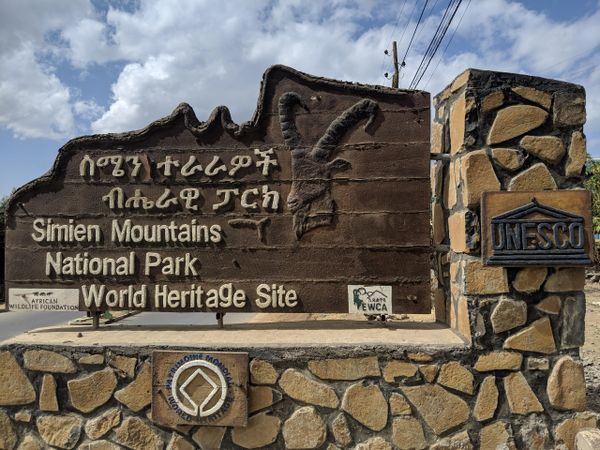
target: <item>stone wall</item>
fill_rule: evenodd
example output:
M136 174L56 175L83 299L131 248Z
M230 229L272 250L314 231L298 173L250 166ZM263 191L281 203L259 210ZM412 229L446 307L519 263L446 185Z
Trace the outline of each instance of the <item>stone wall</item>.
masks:
M162 448L233 448L352 448L371 449L402 448L425 448L440 435L449 435L468 423L474 391L474 375L457 361L445 365L440 362L466 357L461 351L437 353L410 353L381 348L377 351L353 357L311 359L315 350L265 351L250 361L249 422L247 428L197 427L182 427L172 430L152 424L149 411L151 401L150 352L149 348L129 349L124 354L114 349L55 347L51 350L11 347L0 353L0 439L0 448L43 448L48 445L64 448L117 449L116 444L135 449ZM463 432L449 439L469 441L468 435ZM319 352L344 354L349 352L338 348Z
M432 127L432 152L447 155L432 166L432 186L433 238L436 245L447 244L449 251L436 253L436 275L438 287L434 294L437 320L448 323L479 351L490 352L493 358L515 358L517 372L508 374L498 367L488 375L490 386L500 385L506 402L504 412L497 417L514 423L528 421L532 426L550 426L556 438L565 423L596 425L596 416L586 412L583 369L579 356L579 347L584 344L584 268L518 268L486 267L481 264L480 199L484 191L532 191L583 188L586 147L583 125L585 121L585 93L582 87L568 83L521 75L467 69L434 99L436 113Z
M467 348L437 350L427 346L408 350L399 346L351 348L331 347L296 349L247 349L250 354L249 420L247 428L201 427L165 428L152 423L150 415L151 395L151 349L147 346L120 348L116 347L40 346L13 344L0 349L0 449L80 448L85 449L218 449L250 448L293 449L307 448L328 450L343 449L371 450L400 449L484 449L511 448L528 449L573 448L576 430L596 425L596 416L585 411L585 388L578 363L566 355L554 364L553 357L531 357L515 351L477 352ZM546 379L551 361L554 368L546 391Z

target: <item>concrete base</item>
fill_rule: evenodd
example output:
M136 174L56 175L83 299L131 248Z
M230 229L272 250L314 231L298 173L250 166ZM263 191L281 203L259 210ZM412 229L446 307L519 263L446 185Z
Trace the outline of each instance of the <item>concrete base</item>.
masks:
M220 348L276 348L321 347L329 345L345 347L366 346L378 346L409 350L420 348L447 350L466 348L463 339L447 326L436 323L414 323L394 322L390 323L342 320L334 321L302 321L274 322L228 325L223 329L212 326L173 326L131 327L120 324L103 325L100 330L93 330L88 326L51 327L34 330L5 341L0 344L5 345L20 344L42 346L60 346L79 347L112 346L161 348L168 347L180 348L185 347Z

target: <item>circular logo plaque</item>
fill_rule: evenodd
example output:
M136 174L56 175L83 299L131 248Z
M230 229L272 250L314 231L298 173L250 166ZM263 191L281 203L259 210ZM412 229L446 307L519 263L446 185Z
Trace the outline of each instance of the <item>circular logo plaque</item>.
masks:
M221 416L230 407L232 400L229 389L232 384L231 376L228 370L218 359L202 354L193 354L185 357L175 363L169 371L168 384L170 388L169 403L176 413L187 420L194 418L209 418L216 415Z

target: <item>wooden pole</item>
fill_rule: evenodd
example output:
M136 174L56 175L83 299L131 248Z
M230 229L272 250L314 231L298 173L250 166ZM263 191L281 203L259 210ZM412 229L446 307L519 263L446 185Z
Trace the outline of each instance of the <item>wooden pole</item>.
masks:
M93 312L92 321L92 328L96 330L97 329L99 328L100 322L100 318L102 313L99 311L95 311Z
M394 73L392 79L392 87L394 88L398 88L399 86L399 66L398 59L397 46L397 42L393 40L393 55Z

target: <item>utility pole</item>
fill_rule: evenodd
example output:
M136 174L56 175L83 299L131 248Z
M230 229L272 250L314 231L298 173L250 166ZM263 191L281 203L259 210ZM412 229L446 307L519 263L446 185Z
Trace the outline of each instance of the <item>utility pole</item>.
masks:
M393 40L393 52L392 50L393 55L394 73L392 79L392 87L394 88L398 88L399 86L399 66L398 61L397 46L397 42Z

